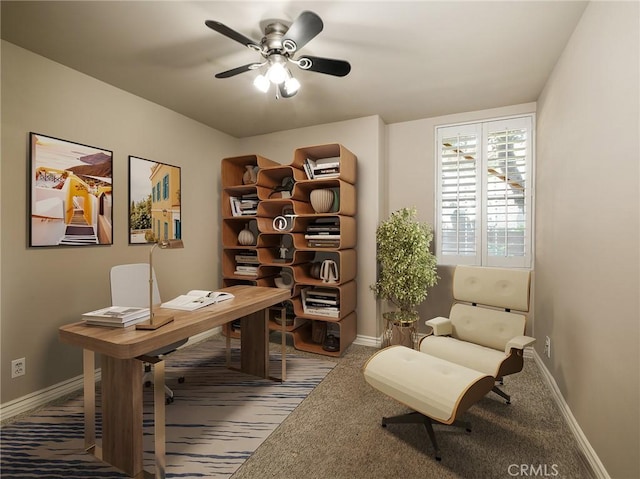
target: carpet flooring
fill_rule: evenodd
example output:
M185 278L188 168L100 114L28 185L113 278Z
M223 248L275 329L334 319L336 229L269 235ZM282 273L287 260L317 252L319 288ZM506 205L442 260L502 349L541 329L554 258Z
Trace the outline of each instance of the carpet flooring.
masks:
M287 356L287 381L281 384L227 369L223 341L210 340L176 352L166 362L168 383L175 393L175 402L166 408L166 477L171 478L229 478L287 416L296 408L336 365L322 358L300 357L293 354ZM121 478L128 477L83 452L83 427L82 396L77 396L57 405L48 406L2 427L0 431L0 474L3 479ZM146 390L144 397L144 468L152 473L155 468L153 454L153 399L151 390ZM279 354L272 352L270 364L272 374L279 377L281 365ZM234 348L232 358L233 364L239 364L239 349ZM185 376L186 381L180 384L170 377ZM99 439L101 429L98 414L97 433Z
M496 394L490 393L465 413L461 419L471 421L472 433L448 426L435 425L434 429L442 455L442 461L436 461L424 426L416 424L392 424L381 428L381 417L409 413L408 408L376 390L364 381L362 366L376 349L359 345L351 345L332 371L234 474L231 479L493 479L525 478L588 479L593 477L573 435L560 412L534 359L526 357L523 372L505 378L504 390L512 396L512 403L508 405Z

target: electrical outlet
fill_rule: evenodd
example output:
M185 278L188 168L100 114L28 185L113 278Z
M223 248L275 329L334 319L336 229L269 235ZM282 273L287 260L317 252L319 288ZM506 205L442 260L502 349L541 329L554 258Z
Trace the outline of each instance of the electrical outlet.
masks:
M546 336L545 341L544 347L544 351L547 357L547 358L551 358L551 340L549 336Z
M26 373L26 358L20 358L11 361L11 377L14 378L25 375Z

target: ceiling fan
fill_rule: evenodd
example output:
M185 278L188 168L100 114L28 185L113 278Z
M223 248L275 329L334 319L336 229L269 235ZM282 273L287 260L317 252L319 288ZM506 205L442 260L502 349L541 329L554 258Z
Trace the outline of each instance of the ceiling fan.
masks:
M213 30L232 39L261 54L264 59L260 62L251 63L216 74L216 78L228 78L252 70L260 70L264 68L264 74L260 73L254 81L254 85L263 92L267 92L272 82L276 87L276 97L288 98L294 96L300 88L300 82L291 74L289 63L296 65L301 69L341 77L346 76L352 68L347 61L306 55L293 58L306 44L323 30L323 22L318 15L310 11L303 11L288 28L284 23L276 22L267 24L263 37L259 43L216 21L208 20L204 23Z

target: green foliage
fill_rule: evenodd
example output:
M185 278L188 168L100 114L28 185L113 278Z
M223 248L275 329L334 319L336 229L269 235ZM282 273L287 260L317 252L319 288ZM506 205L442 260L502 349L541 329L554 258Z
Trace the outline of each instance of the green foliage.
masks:
M148 243L154 243L158 242L159 238L157 238L154 234L152 230L149 230L145 231L145 241Z
M130 226L132 230L142 230L151 228L151 194L147 198L137 203L133 202L131 203Z
M416 207L401 209L395 212L385 221L380 224L376 230L377 258L379 269L378 280L375 284L370 286L377 298L387 300L399 307L401 311L411 311L427 297L427 289L437 284L438 279L436 267L437 263L436 257L431 253L429 248L433 237L431 226L426 223L421 223L416 220Z

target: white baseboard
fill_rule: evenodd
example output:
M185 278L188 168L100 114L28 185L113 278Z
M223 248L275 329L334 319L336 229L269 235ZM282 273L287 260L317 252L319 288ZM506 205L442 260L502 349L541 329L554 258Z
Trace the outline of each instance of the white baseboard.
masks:
M382 343L381 338L374 337L368 336L357 335L353 343L354 344L372 347L380 347Z
M6 420L23 413L36 409L64 396L75 392L83 388L83 376L80 375L75 377L8 402L0 405L0 421ZM101 372L98 368L95 372L95 381L99 381L101 377Z
M588 466L596 479L611 479L611 478L577 422L559 389L555 380L536 351L534 349L533 357L544 379L549 387L552 396L559 408L565 420L573 434L584 457Z
M0 405L0 422L11 418L17 415L36 409L64 396L83 389L83 377L80 375L75 377L35 392L29 394ZM220 333L221 329L218 327L191 337L181 348L203 341L216 334ZM95 380L99 381L101 377L101 369L96 369L95 376Z

